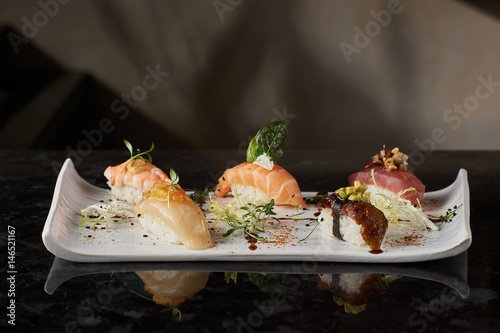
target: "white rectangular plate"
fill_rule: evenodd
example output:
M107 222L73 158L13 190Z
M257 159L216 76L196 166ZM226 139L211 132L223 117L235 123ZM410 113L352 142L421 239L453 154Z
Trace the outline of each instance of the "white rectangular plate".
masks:
M79 262L168 261L311 261L384 263L385 262L412 262L434 260L453 256L463 252L470 246L472 237L469 222L470 211L467 172L461 168L454 183L442 190L426 193L423 199L424 210L435 215L443 214L449 208L463 204L451 222L442 225L439 231L405 234L388 231L382 247L383 254L371 254L366 246L359 247L331 237L324 236L319 227L304 241L300 241L310 233L313 227L308 220L282 220L278 226L269 228L265 243L257 243L257 249L250 251L250 244L240 235L221 237L226 230L222 223L214 227L210 221L211 235L215 246L209 249L195 251L186 249L181 245L174 245L145 232L138 221L127 222L109 225L106 229L87 229L77 225L81 219L80 210L101 200L108 200L110 196L106 190L91 185L78 175L71 160L67 159L58 177L50 210L43 231L42 238L46 248L56 256L67 260ZM295 218L312 219L317 210L314 205L310 205L307 210L297 210L292 207L274 207L278 218L286 218L296 214ZM304 197L313 196L315 192L303 192Z

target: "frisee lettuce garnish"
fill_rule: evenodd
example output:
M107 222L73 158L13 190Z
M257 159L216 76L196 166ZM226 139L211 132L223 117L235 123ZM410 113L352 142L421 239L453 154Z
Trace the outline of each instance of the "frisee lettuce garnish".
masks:
M79 228L89 223L92 223L91 229L96 229L98 223L107 227L111 223L119 223L119 219L127 220L134 216L133 206L132 206L126 202L117 200L115 196L110 192L108 191L111 197L111 200L107 202L101 202L91 205L80 211L80 215L84 218L78 222Z
M414 188L409 188L399 192L396 198L392 198L381 191L375 180L374 169L370 169L371 179L376 189L376 191L370 195L370 203L383 212L389 223L390 227L409 230L417 230L424 231L428 228L437 231L439 229L427 216L422 210L421 206L416 207L412 205L410 201L401 197L406 191L414 191Z
M265 233L264 229L268 221L271 220L277 221L278 225L281 222L273 216L277 214L273 211L274 203L274 199L265 205L261 205L253 203L246 203L242 201L241 196L237 191L234 191L234 197L231 202L224 206L212 198L209 204L209 212L213 214L216 219L215 224L219 223L221 221L225 222L229 227L229 229L222 237L227 237L239 230L243 231L243 236L255 238L257 240L263 242L265 241L265 237L260 236L259 233Z
M260 155L266 154L272 162L276 162L283 154L285 147L285 143L287 136L286 120L283 121L270 122L269 124L257 132L250 142L247 151L247 163L253 163Z

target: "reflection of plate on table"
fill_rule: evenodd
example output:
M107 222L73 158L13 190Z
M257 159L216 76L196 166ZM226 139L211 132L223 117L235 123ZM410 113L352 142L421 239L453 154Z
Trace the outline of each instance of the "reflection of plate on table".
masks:
M315 207L311 205L308 210L298 211L292 207L274 207L278 218L285 218L277 228L267 228L269 234L267 238L270 242L257 243L258 249L251 251L246 240L241 237L221 237L224 232L221 222L211 234L216 245L208 250L190 251L179 245L173 245L150 235L145 235L140 223L130 223L114 224L104 230L90 230L78 226L78 221L82 219L78 214L80 210L101 200L109 199L109 193L104 189L93 186L78 175L70 158L63 165L56 184L52 205L43 231L42 238L47 249L59 258L79 262L169 261L314 261L383 263L428 261L454 256L465 251L471 244L471 233L469 223L469 191L466 171L461 169L454 183L446 188L438 191L426 193L422 203L434 214L442 214L449 208L464 203L451 223L444 224L439 232L428 232L419 240L418 244L402 245L392 237L385 238L394 242L382 244L383 253L378 255L370 254L367 247L358 247L336 239L324 237L318 228L305 242L298 242L307 236L312 229L308 221L285 220L289 216L297 214L297 218L314 218ZM313 196L314 192L304 192L304 197Z
M45 284L45 291L49 294L53 294L60 285L69 280L78 276L106 273L118 273L144 271L189 271L214 272L263 273L299 274L339 274L354 273L391 274L439 282L444 284L454 289L465 299L469 294L469 287L467 283L467 253L465 252L457 256L429 262L389 264L369 264L318 262L305 261L301 262L177 262L160 263L154 262L130 263L78 263L69 261L56 257L54 261Z

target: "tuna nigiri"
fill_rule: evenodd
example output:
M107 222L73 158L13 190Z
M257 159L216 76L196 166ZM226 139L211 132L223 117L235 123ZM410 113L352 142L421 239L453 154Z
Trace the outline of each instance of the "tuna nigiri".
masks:
M408 156L404 154L397 148L390 150L384 148L381 152L373 156L372 160L366 165L364 170L351 174L348 179L351 186L358 180L368 185L368 191L373 192L375 184L372 179L372 173L379 191L382 191L394 197L400 194L402 198L408 200L413 204L417 204L422 198L425 191L425 187L421 181L407 168L407 162Z

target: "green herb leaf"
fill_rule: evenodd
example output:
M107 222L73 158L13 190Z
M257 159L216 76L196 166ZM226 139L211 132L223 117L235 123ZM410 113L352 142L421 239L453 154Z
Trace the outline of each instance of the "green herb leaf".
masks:
M124 142L131 155L131 159L133 156L133 148L130 142L126 140L124 140Z
M317 204L328 196L328 192L319 192L314 196L305 198L304 201L308 204Z
M237 284L237 272L225 272L225 281L228 285L229 284L231 280L235 283L233 284Z
M241 228L233 228L227 231L227 232L223 234L223 237L227 237L229 236L237 230Z
M195 202L201 205L204 204L206 199L210 192L213 192L215 189L215 187L211 187L213 188L206 188L202 191L195 191L188 196Z
M261 155L265 154L269 157L271 161L276 162L283 154L285 147L285 143L287 136L286 120L270 123L259 131L250 142L247 151L247 162L252 163Z
M130 161L137 158L145 158L141 156L144 155L146 155L147 156L150 163L152 163L152 158L150 154L149 154L153 149L154 151L154 143L152 143L151 147L148 151L142 152L141 153L140 149L136 149L137 151L138 152L134 155L133 150L134 152L132 144L128 141L127 140L123 140L125 144L131 155L131 156L128 161Z
M171 310L172 316L174 317L178 316L178 321L182 320L181 319L181 311L176 307L172 307Z
M170 169L170 176L172 183L172 185L174 185L178 183L179 181L179 175L172 169Z

